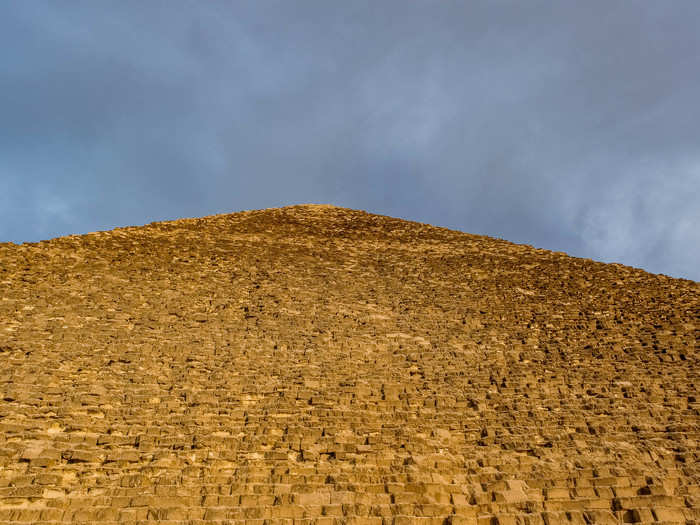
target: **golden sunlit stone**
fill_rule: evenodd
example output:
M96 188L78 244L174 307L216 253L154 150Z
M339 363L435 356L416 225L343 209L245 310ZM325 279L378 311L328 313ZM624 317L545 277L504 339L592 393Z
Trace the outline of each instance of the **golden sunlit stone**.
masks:
M698 347L700 296L699 284L498 240L332 206L306 205L159 223L21 245L0 245L0 522L315 524L418 524L698 523L700 519L700 421Z

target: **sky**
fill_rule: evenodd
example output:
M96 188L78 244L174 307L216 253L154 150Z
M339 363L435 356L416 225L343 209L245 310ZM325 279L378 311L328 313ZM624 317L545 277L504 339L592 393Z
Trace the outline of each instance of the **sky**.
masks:
M602 261L620 263L700 282L700 1L661 2L626 0L477 1L361 0L344 1L24 0L0 2L0 241L20 243L156 221L307 203L328 203L486 235Z

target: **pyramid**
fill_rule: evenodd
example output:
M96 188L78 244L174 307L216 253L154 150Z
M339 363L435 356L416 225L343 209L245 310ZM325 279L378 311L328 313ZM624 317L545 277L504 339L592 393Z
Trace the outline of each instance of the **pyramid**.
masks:
M333 206L303 205L149 224L19 245L0 243L0 523L341 524L366 525L700 523L699 284L490 238Z

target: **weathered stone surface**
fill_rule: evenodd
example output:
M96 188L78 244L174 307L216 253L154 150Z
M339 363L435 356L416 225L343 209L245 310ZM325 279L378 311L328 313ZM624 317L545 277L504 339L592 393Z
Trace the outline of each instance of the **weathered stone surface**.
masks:
M699 284L618 265L604 264L498 240L345 209L322 206L301 206L158 223L22 245L0 244L0 523L104 523L156 521L167 523L403 524L698 523L700 519Z

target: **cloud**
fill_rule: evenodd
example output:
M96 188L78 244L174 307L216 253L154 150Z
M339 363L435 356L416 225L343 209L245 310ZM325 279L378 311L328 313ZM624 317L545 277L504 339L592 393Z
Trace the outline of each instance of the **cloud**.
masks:
M601 260L622 262L657 272L699 279L698 144L700 133L700 37L695 27L700 5L691 1L675 1L672 6L642 2L353 2L331 5L325 2L181 2L29 2L0 4L0 169L6 204L0 211L0 237L17 242L159 220L305 202L328 202L500 237Z
M585 249L598 254L601 260L644 260L649 268L665 273L682 275L684 259L690 254L690 259L697 256L696 247L700 245L700 209L697 205L700 198L700 164L697 159L683 159L675 164L643 162L633 167L635 172L611 181L605 192L591 203L580 209L574 223L579 225ZM669 178L668 173L675 174Z

